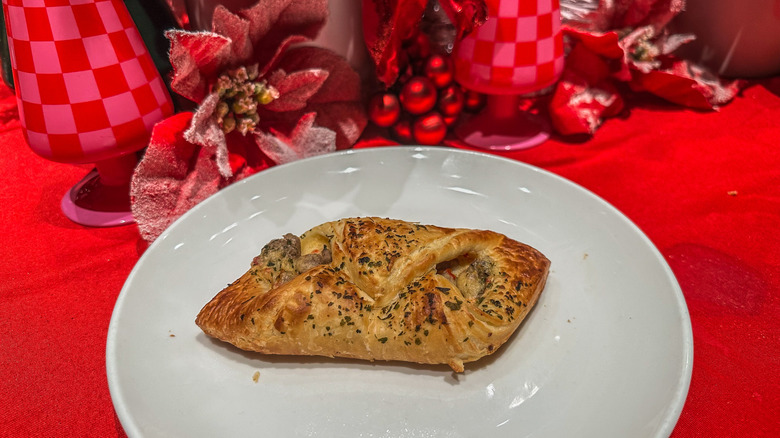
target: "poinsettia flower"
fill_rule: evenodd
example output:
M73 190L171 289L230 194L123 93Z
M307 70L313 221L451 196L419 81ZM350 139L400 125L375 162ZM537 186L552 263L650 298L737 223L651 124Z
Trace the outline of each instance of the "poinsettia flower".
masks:
M160 122L154 130L145 155L135 172L131 189L134 216L144 238L152 240L182 213L228 184L272 165L351 146L359 137L367 122L361 99L360 80L345 59L325 49L299 45L313 40L326 22L328 11L328 0L264 0L247 9L233 12L220 5L213 12L212 31L171 30L165 33L171 43L170 60L173 67L171 89L193 103L194 111L180 114Z
M616 115L623 106L623 101L616 86L619 82L627 83L630 89L648 92L674 103L698 109L713 109L733 99L741 85L739 81L724 82L713 75L709 75L687 61L676 58L674 52L682 45L692 40L694 35L672 34L666 29L670 21L685 8L685 0L569 0L561 2L564 34L568 42L569 50L564 73L554 92L550 113L557 131L563 134L593 134L606 118Z

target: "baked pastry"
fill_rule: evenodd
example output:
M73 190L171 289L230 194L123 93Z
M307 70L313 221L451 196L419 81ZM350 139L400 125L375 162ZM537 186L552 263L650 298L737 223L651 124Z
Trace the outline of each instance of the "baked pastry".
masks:
M545 284L551 262L537 250L492 231L445 228L382 218L350 218L322 224L298 237L288 234L267 244L253 261L248 272L216 295L198 314L195 322L208 335L230 343L241 349L269 354L326 356L378 360L397 360L428 364L448 364L455 372L462 372L465 364L495 352L510 336L535 304Z

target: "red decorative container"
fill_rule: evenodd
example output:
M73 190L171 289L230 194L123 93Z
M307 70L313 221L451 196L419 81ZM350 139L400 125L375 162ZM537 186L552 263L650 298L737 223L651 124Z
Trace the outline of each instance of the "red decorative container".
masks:
M522 95L542 90L554 84L562 74L564 63L563 42L559 0L487 0L488 18L486 22L458 43L454 53L455 75L456 81L464 87L487 95L487 106L482 114L461 125L456 132L466 143L483 148L503 150L518 149L535 145L548 138L544 124L519 112L519 100Z
M154 123L173 113L171 98L124 3L118 0L3 0L10 57L20 118L26 140L33 151L46 159L66 163L96 163L97 169L63 198L62 207L67 216L78 223L99 226L116 225L132 221L129 211L129 182L136 160L134 152L146 146ZM114 196L124 196L128 202L115 202Z

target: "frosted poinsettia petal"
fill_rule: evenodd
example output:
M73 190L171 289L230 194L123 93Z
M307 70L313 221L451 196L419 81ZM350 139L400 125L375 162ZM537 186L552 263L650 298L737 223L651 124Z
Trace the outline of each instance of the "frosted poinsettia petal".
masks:
M328 71L321 69L311 69L293 72L289 74L280 69L273 72L268 78L268 84L275 87L281 96L263 107L267 110L279 112L284 111L296 111L304 108L311 97L318 92L323 84L328 78L329 74Z
M259 1L252 7L236 12L251 23L249 36L253 43L259 42L270 30L275 24L280 14L293 0L273 0L269 1Z
M257 48L260 42L267 47L276 47L290 35L298 35L312 40L323 27L328 16L328 0L264 0L259 2L253 7L240 11L239 14L250 21L250 38Z
M293 132L291 140L296 150L301 154L303 158L319 155L335 151L335 133L327 128L319 127L315 125L316 113L308 113L302 117Z
M141 235L146 241L153 241L174 221L191 208L219 190L221 182L220 174L210 152L185 140L182 134L191 121L192 113L184 112L175 115L157 124L152 131L150 142L142 159L136 168L131 184L131 208Z
M261 76L265 76L273 69L278 68L277 62L290 48L296 44L308 41L306 38L300 36L292 35L277 45L275 50L263 51L254 55L262 67L259 72Z
M270 133L258 133L256 137L257 143L262 152L278 164L284 164L301 159L334 151L336 147L335 143L336 135L333 131L315 125L316 114L308 113L301 118L289 137L273 129Z
M279 16L274 27L268 32L268 36L273 36L278 35L278 38L284 38L285 35L294 34L300 35L308 38L313 39L317 36L328 19L329 11L329 0L308 0L302 1L298 0L289 3Z
M313 68L322 68L330 73L316 94L309 98L307 108L291 113L273 114L265 113L260 117L283 122L288 126L306 113L313 112L317 114L316 125L330 129L337 134L336 141L338 150L348 148L355 143L367 124L367 118L361 92L360 77L349 65L344 58L330 51L315 47L299 47L286 51L277 64L286 71L294 71Z
M225 134L215 120L214 113L219 102L219 96L215 93L211 93L205 98L192 118L191 126L184 132L184 138L193 143L204 147L215 155L218 168L222 176L228 178L232 176L232 172L229 159L228 150Z
M213 80L230 61L232 49L230 39L218 34L210 32L190 32L179 30L170 30L165 33L171 44L169 55L173 70L173 76L170 87L179 94L195 102L200 102L208 92L209 83Z
M282 164L295 161L301 158L292 147L291 145L281 138L274 135L260 132L256 135L256 139L258 146L263 152L265 154L277 164Z
M226 37L232 41L231 47L232 55L231 61L235 64L242 64L252 57L253 47L249 37L250 26L250 22L232 13L221 4L214 10L213 17L213 31Z
M310 99L310 103L319 103L337 101L356 101L362 98L360 83L360 76L353 70L345 59L331 51L317 47L306 46L288 49L280 58L277 64L277 68L290 72L305 70L322 70L330 74L322 85L317 94Z
M685 4L685 0L620 0L616 2L618 6L619 12L614 15L612 26L613 29L628 27L628 28L648 26L652 26L654 29L659 30L666 26L675 16L684 10Z
M742 80L723 81L706 70L702 68L684 61L676 61L670 66L643 74L636 74L630 85L635 91L647 91L671 102L688 107L707 110L716 108L731 101L737 94L744 84Z
M696 36L693 34L674 34L672 35L664 35L661 42L659 44L660 52L665 55L670 55L684 45L695 40Z
M678 14L684 9L685 0L591 0L590 2L578 1L561 1L561 9L565 18L564 23L575 26L582 30L600 32L618 29L640 27L649 25L658 30L662 29Z
M368 120L365 114L365 106L359 102L332 102L323 104L310 105L308 109L313 111L317 114L316 119L317 125L325 127L332 131L336 134L336 148L339 150L348 149L357 142L366 127Z
M250 21L250 37L255 51L254 56L261 67L260 72L261 76L275 68L275 62L283 51L287 49L290 45L309 41L315 38L326 22L328 15L328 0L267 0L257 3L254 7L238 12L245 18Z

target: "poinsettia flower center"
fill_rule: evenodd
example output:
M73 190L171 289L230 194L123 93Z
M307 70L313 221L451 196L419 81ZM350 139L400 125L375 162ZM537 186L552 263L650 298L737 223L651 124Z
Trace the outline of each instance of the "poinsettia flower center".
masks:
M656 57L660 55L660 52L656 46L646 38L638 40L634 46L629 49L629 52L632 58L637 61L653 61Z
M257 110L259 105L267 105L279 97L279 91L264 80L258 77L258 64L248 67L242 66L226 72L219 76L214 86L214 90L220 98L215 114L218 124L224 133L228 133L237 130L243 135L255 130L259 121L259 116Z

